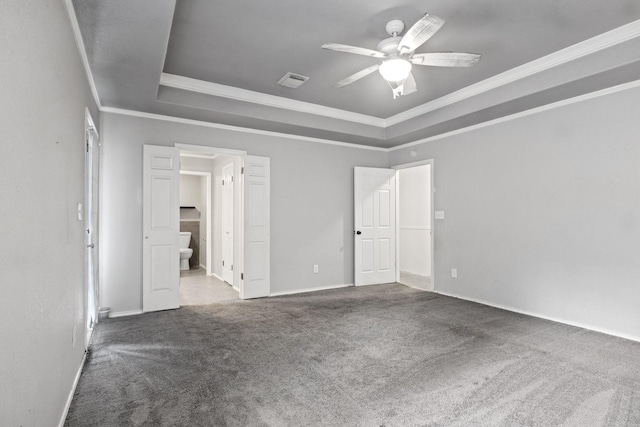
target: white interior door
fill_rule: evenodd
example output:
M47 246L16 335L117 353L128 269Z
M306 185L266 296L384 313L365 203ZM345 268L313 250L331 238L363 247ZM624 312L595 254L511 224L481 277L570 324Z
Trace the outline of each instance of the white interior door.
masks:
M179 169L179 150L173 147L167 147L144 145L143 200L143 311L147 312L177 308L179 307Z
M98 318L99 302L98 263L99 258L98 249L98 206L99 184L99 147L98 136L93 125L89 125L86 131L86 159L85 170L86 174L85 181L86 190L85 201L86 247L87 273L87 332L85 345L88 345L88 339L90 336L90 332Z
M270 158L246 155L243 159L242 190L243 212L243 257L242 262L243 270L241 276L240 297L244 299L268 296L270 292Z
M221 208L222 230L222 279L233 286L234 284L233 275L234 263L233 259L234 247L234 164L230 163L222 168L223 183L222 188L222 204Z
M354 282L355 286L396 282L396 186L395 181L396 171L391 169L356 167L354 171L354 202L355 216L354 221L355 229L354 233L355 243L355 273Z

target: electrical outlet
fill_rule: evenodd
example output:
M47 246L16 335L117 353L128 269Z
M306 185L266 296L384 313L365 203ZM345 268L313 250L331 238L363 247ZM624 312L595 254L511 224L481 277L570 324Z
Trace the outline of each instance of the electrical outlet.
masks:
M452 269L451 271L451 275L453 278L457 278L457 269Z
M74 326L72 332L72 348L75 348L76 344L76 336L77 328L78 327Z
M313 273L316 274L319 272L319 268L318 265L314 265L313 268Z

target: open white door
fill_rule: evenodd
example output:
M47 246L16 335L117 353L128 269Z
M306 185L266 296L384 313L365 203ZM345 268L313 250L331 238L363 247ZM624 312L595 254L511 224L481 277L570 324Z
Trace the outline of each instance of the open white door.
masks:
M143 312L179 308L179 152L178 148L144 145L143 192Z
M233 276L234 244L234 177L234 164L230 163L222 168L222 174L223 178L222 185L222 212L221 216L222 222L222 276L223 280L233 286L234 284Z
M356 286L396 282L396 276L396 186L395 181L396 171L391 169L356 167L354 171L354 202L355 216L354 220L355 254L355 273L354 282Z
M243 159L242 190L243 212L243 254L240 293L240 297L244 299L269 296L270 292L270 158L246 155Z

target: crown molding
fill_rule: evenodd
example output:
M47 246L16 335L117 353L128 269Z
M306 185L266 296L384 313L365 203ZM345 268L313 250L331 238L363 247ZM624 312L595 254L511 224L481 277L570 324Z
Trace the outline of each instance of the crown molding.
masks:
M437 135L388 148L387 151L391 152L406 148L468 132L490 126L506 122L531 115L596 98L635 88L640 87L640 79L632 82L622 84L571 98L566 99L502 117L473 125Z
M383 128L385 127L385 119L320 105L316 104L239 88L172 74L162 73L159 84L164 86L241 101L272 107L284 109L358 123Z
M226 125L216 123L182 118L111 107L100 107L101 112L172 122L207 127L245 133L270 136L309 142L326 144L366 150L380 151L388 153L468 132L550 110L631 89L640 87L640 79L632 82L619 85L534 108L474 125L426 138L387 148L363 145L283 133Z
M252 134L269 136L324 144L367 150L387 152L388 148L357 144L345 142L303 136L263 130L233 126L216 123L170 116L125 109L112 107L101 107L100 111L104 113L109 113L151 119L192 125Z
M461 101L496 88L530 76L616 45L630 40L640 36L640 19L573 45L484 80L429 102L390 117L385 120L385 127L391 126Z
M98 109L102 108L97 89L91 70L86 52L86 50L75 11L72 0L62 0L65 6L69 17L72 30L74 37L84 68L92 94L95 103Z

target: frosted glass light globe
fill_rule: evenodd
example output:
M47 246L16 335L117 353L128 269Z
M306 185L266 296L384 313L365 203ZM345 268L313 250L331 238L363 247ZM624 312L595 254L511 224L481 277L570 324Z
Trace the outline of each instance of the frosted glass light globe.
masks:
M379 71L385 80L390 81L401 81L405 80L408 76L411 70L412 66L410 62L402 58L394 58L386 61L380 66Z

